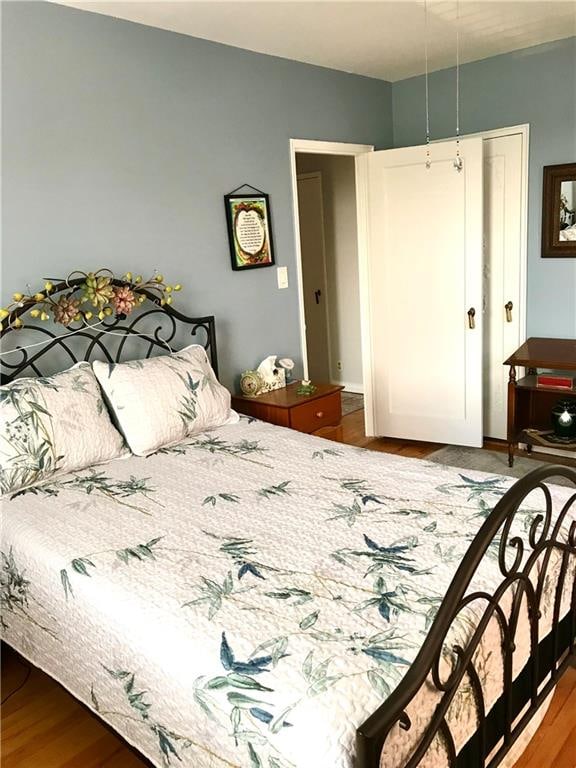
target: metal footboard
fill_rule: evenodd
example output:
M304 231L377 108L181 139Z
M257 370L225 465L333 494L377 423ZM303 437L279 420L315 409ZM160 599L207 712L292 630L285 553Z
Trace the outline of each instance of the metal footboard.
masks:
M422 762L434 741L440 739L446 762L452 768L494 768L499 765L576 655L576 492L556 511L546 482L562 476L576 487L576 470L567 467L551 466L536 469L514 484L496 505L473 540L452 581L419 654L399 686L386 701L357 731L358 768L378 768L387 749L398 751L398 743L409 744L408 756L404 761L405 768L415 768ZM500 699L488 714L483 687L475 663L475 654L491 621L497 621L500 632L503 676ZM466 675L466 685L472 689L477 730L474 736L473 757L458 755L448 711ZM497 563L502 579L494 592L468 590L490 548L497 549ZM523 537L511 529L523 501L537 489L544 497L544 510L534 515ZM408 712L424 686L437 698L432 715L425 727L414 728ZM483 609L466 643L455 644L450 636L455 624L472 605L483 605ZM520 631L528 632L530 653L521 682L514 678L514 658ZM549 626L543 632L542 619L545 612ZM528 618L527 624L519 621L522 611ZM570 596L566 615L566 588ZM560 616L563 597L565 616Z

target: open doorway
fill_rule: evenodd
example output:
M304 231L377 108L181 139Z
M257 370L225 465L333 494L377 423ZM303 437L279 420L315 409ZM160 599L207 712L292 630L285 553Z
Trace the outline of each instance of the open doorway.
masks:
M303 353L308 378L318 382L327 382L343 386L343 412L349 412L363 407L363 383L359 273L356 171L355 154L300 152L296 151L294 155L298 225L297 237L300 251L301 285L301 311L303 315Z
M376 210L386 202L381 186L395 176L390 170L405 153L417 153L416 171L426 147L375 151L370 146L291 139L291 154L303 365L305 376L342 384L350 391L364 392L366 436L395 435L386 409L391 407L390 393L394 388L402 438L476 446L482 435L502 440L506 432L506 383L501 362L525 337L525 295L528 126L515 126L465 138L469 143L476 139L473 167L484 171L473 193L481 201L474 210L481 215L474 227L474 294L460 287L451 295L447 283L463 270L451 270L441 279L437 261L428 259L417 269L414 258L393 260L394 279L382 281L382 257L407 245L399 228L399 243L384 245L386 232L380 231L386 216ZM342 215L338 199L329 201L328 187L337 161L354 162L353 193L346 195L348 210L356 213L355 227L347 226L347 234L355 229L356 258L348 261L355 264L358 290L344 278L342 295L331 280L329 236L340 246L343 237L335 234L335 225ZM435 311L421 312L439 294L442 312L448 306L446 296L451 296L455 311L449 329L466 335L467 345L453 344L455 359L450 365L424 364L421 353L437 348L439 339L447 350L448 333L436 333L433 344L421 345L418 355L410 324L416 323L416 330L426 332L430 323L417 323L418 318L433 318L435 323L441 315ZM474 416L474 443L445 432L450 421L443 415L431 437L424 436L423 423L457 398L446 395L458 383L464 388L460 395L470 400L463 413ZM445 385L433 398L429 408L423 400L420 371L432 369L452 371ZM315 275L308 281L306 245L301 236L300 217L314 228L320 257ZM422 298L413 312L390 309L399 296L414 299L414 273L424 275L433 262L433 279L420 280ZM449 204L435 215L430 225L445 234L452 223L470 221L469 217L455 218ZM361 380L354 376L338 334L341 329L361 358ZM453 146L444 159L440 141L435 147L438 173L446 167L449 181L470 176L453 176ZM378 348L374 336L394 328L401 329L390 342L398 354L397 364L391 364L391 350ZM339 309L353 306L358 295L359 311L352 323L338 322ZM466 376L454 374L459 365L465 367L473 362L475 387L465 386ZM409 418L414 416L414 403L425 409L422 418L417 418L414 431L409 429ZM413 386L417 387L406 408L399 404ZM442 195L432 197L427 215L447 191L441 186ZM377 318L383 307L392 315L386 323ZM417 357L412 374L406 360ZM397 289L405 277L406 291ZM430 254L429 241L421 255ZM307 194L306 206L298 199ZM386 402L375 405L377 396ZM421 182L435 180L426 175ZM474 355L467 354L474 343ZM391 390L391 377L397 380ZM398 270L407 272L399 277Z

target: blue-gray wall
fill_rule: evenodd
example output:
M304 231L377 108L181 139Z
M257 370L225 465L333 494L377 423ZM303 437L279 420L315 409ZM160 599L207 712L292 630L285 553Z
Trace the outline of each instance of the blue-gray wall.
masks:
M289 137L367 143L388 148L392 143L391 89L388 83L253 53L181 35L47 3L11 2L2 4L3 105L3 231L2 300L43 276L66 276L71 269L106 265L117 271L151 272L157 266L169 280L186 285L176 305L185 312L216 314L221 368L224 382L270 353L300 357L290 173ZM277 264L289 266L290 289L277 290L275 268L236 273L231 271L222 196L245 181L271 194Z
M269 353L299 357L299 335L288 139L293 137L375 144L379 149L393 145L399 146L423 142L423 78L415 78L393 84L258 54L48 3L11 2L2 4L2 138L3 160L2 301L42 275L64 276L73 268L106 265L118 272L161 270L169 279L186 285L177 305L188 313L216 313L222 374L225 382ZM576 336L576 260L540 260L541 166L576 160L576 38L464 65L462 72L462 133L467 133L527 122L531 123L529 227L528 328L530 335ZM235 273L230 268L222 195L246 181L271 194L277 263L289 267L290 289L278 291L274 268ZM432 131L437 138L454 134L454 72L444 70L431 76Z
M576 38L571 38L464 65L461 71L461 133L466 134L524 123L530 123L528 263L528 303L527 308L528 334L535 336L576 337L576 259L544 259L540 258L542 175L542 166L576 161ZM394 145L398 147L424 143L425 135L424 92L424 77L418 77L394 83L392 89L394 137ZM443 138L455 135L455 87L454 70L443 70L430 76L431 138Z

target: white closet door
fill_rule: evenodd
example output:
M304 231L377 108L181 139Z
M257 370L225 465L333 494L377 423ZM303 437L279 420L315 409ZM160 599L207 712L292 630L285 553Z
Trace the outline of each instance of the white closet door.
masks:
M484 190L485 250L484 282L485 310L484 387L484 435L494 438L506 439L507 389L508 369L501 364L523 342L521 281L522 230L523 137L522 133L508 136L484 139ZM512 305L508 314L505 306Z
M368 215L363 297L370 303L364 316L368 340L370 382L366 421L369 434L474 446L482 446L482 292L483 170L481 137L460 141L463 170L455 170L456 142L448 142L431 147L431 167L427 170L425 146L375 152L360 159L359 171L365 173ZM469 310L474 311L473 328L469 327Z

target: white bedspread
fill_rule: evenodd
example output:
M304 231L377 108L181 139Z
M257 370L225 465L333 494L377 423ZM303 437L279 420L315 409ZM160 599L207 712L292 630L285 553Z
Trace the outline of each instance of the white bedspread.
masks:
M68 688L156 764L209 768L229 765L256 768L351 768L355 752L355 730L396 687L416 654L461 557L491 508L511 484L511 479L449 469L427 462L364 451L242 418L240 423L207 433L151 457L120 460L71 475L3 502L2 575L3 634L6 641ZM475 585L490 587L501 580L493 557ZM520 533L525 535L529 514L519 517ZM555 488L554 495L566 499L569 489Z

